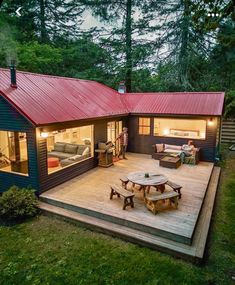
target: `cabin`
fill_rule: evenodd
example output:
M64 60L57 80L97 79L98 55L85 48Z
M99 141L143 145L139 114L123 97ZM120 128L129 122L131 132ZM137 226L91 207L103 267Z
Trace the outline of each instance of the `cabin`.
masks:
M98 142L115 141L124 126L128 128L129 137L128 152L147 154L152 154L152 145L159 143L181 145L192 139L196 146L200 148L200 160L214 162L216 157L216 152L220 142L221 121L224 99L224 92L132 93L119 92L100 83L93 81L16 71L15 67L11 65L11 69L0 69L0 191L4 191L14 184L23 187L31 186L41 193L77 176L97 166L97 157L95 152ZM119 146L117 141L116 152ZM53 160L54 156L60 159Z

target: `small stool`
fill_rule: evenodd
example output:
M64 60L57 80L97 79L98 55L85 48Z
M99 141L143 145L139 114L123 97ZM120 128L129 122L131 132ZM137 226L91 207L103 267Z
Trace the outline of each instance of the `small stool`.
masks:
M48 160L48 168L58 167L59 165L59 159L56 157L49 157Z
M129 181L130 180L126 177L124 176L120 178L121 184L122 182L122 187L125 189L127 189L127 185Z

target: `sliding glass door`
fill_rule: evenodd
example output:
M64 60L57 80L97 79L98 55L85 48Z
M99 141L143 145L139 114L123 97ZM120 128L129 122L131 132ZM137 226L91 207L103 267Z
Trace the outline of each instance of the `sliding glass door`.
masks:
M122 131L122 121L110 121L112 122L108 122L107 127L107 141L112 141L115 145L114 155L117 155L119 153L120 149L120 141L118 140L116 141L117 138Z

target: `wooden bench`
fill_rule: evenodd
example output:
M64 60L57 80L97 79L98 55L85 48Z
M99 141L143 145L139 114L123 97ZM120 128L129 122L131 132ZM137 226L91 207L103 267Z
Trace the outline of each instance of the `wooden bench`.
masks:
M158 202L161 201L165 202L165 200L168 200L170 205L173 204L177 210L178 206L178 202L179 194L174 191L169 191L161 194L157 194L145 197L145 201L146 207L156 215L158 211Z
M127 206L131 206L133 209L134 207L133 197L136 195L128 191L123 188L116 185L112 185L111 188L110 198L112 201L113 196L116 195L119 197L122 196L124 199L123 210L125 210Z
M124 176L120 178L122 185L123 188L127 189L127 185L129 181L130 180L126 177Z
M179 199L181 199L181 188L183 187L173 182L169 181L165 184L169 186L173 189L173 190L179 194Z

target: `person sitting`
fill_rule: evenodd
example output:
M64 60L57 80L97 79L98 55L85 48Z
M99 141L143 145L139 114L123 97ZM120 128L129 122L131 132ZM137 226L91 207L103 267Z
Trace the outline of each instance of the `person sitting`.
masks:
M189 140L188 143L183 145L182 147L182 151L180 153L181 162L184 163L185 159L185 157L189 157L195 154L196 149L195 148L194 144L192 140Z

